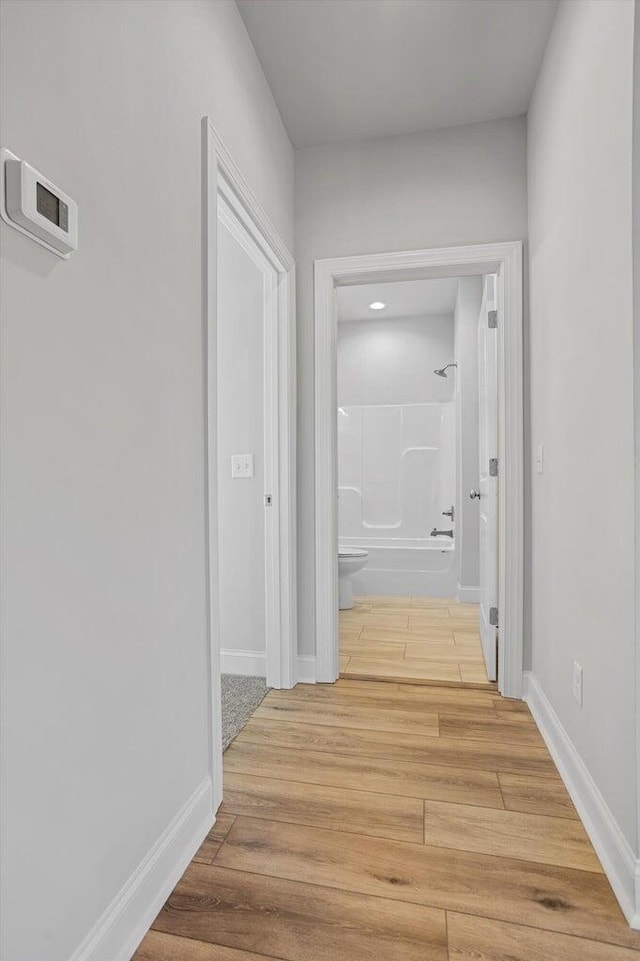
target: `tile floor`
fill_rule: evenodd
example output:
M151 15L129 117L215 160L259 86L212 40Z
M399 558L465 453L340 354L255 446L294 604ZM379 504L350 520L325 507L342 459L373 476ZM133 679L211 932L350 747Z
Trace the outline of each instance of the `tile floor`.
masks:
M340 612L340 672L343 677L462 687L494 689L496 685L488 680L480 643L477 604L462 604L453 598L433 598L373 596L359 596L353 609Z

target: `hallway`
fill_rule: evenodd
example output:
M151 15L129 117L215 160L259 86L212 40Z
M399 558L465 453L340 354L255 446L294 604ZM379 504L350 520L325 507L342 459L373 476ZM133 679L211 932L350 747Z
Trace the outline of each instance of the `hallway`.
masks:
M496 690L496 684L488 681L479 637L478 605L459 602L456 598L441 598L362 596L356 599L356 607L340 612L340 672L342 677L350 678L390 680L402 682Z
M271 691L225 754L225 799L216 823L154 923L135 956L135 961L259 961L262 957L292 961L456 961L550 961L631 961L640 949L640 934L628 927L529 711L522 702L504 700L493 692L342 679L332 686L299 686L291 691Z

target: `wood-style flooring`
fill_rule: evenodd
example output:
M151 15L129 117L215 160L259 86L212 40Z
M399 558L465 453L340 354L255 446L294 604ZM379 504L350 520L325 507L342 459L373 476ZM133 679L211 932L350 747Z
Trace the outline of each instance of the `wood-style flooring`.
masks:
M355 608L340 612L340 673L343 678L377 679L434 685L495 689L496 685L488 681L480 642L478 604L462 604L453 598L431 598L363 596L356 598Z
M225 798L214 827L159 914L135 956L135 961L448 961L628 961L640 957L640 933L629 929L527 707L488 691L342 679L332 686L304 686L270 693L224 755Z

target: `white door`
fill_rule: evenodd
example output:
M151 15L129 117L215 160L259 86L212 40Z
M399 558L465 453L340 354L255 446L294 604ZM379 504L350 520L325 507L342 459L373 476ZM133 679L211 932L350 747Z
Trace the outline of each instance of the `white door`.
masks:
M266 676L268 686L281 687L279 529L277 351L276 272L233 211L221 198L218 205L217 372L219 591L219 623L222 673Z
M484 281L483 295L478 324L478 407L479 429L479 491L470 493L479 494L480 606L480 632L483 652L489 680L497 680L498 555L498 432L497 329L495 325L497 316L497 275L488 275Z

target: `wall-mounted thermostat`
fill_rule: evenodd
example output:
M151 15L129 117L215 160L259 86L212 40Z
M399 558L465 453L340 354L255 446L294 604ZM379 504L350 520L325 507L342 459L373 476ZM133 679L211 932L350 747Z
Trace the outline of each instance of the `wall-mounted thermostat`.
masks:
M29 164L21 160L3 147L0 151L0 213L4 221L59 256L66 259L78 246L78 210L76 202Z

